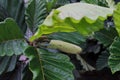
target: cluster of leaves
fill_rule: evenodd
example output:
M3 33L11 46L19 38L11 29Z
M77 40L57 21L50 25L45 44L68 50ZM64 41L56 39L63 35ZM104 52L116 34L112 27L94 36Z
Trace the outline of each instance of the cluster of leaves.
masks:
M85 47L84 43L86 42L86 37L91 36L92 36L96 39L101 43L103 44L106 49L103 53L102 51L101 54L98 59L97 64L97 68L99 69L103 69L103 68L108 66L108 62L109 62L109 66L111 69L113 73L120 70L119 56L120 38L119 39L120 32L119 28L120 26L119 22L120 20L120 4L117 5L117 9L111 8L106 8L111 6L110 5L109 1L107 0L104 4L102 2L95 3L96 5L86 3L76 3L70 4L63 6L64 4L71 3L67 0L28 0L30 1L26 5L26 8L23 0L16 1L18 0L1 0L0 3L0 37L0 74L3 75L9 72L15 73L14 76L17 76L19 79L22 78L22 80L74 80L74 77L72 72L75 68L73 64L70 61L69 57L61 52L57 52L49 50L46 48L41 46L44 41L44 39L40 39L45 35L46 35L48 40L55 39L65 41L80 46L84 49ZM114 22L116 27L114 28L104 29L104 22L107 18L108 16L112 16L113 14ZM23 70L25 68L24 74L21 70L21 73L17 74L14 72L18 66L19 61L20 61L24 64ZM34 34L30 39L25 39L25 34L29 35L29 31ZM15 77L10 77L7 79L16 80L18 79ZM100 7L104 5L101 5L101 3L108 7ZM26 58L21 61L21 57ZM31 77L27 77L30 73ZM35 43L39 44L41 45L35 45L37 44ZM106 2L108 1L108 5ZM109 57L109 61L108 61L108 57ZM87 0L83 0L86 1L87 3ZM56 8L53 10L51 9ZM23 57L21 56L26 55ZM50 33L55 33L53 34Z

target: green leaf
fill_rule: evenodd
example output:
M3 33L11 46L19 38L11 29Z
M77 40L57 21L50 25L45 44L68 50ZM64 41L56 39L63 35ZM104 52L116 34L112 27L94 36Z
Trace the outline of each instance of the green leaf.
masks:
M97 32L95 32L94 37L105 46L110 46L108 45L112 44L112 42L113 42L115 37L119 35L118 34L115 28L110 28L108 29L103 29Z
M119 35L120 37L120 3L118 3L117 8L114 12L113 16L115 25Z
M46 0L47 11L48 13L53 9L55 9L66 4L70 3L70 1L68 0Z
M42 49L36 49L32 47L28 47L30 48L26 49L25 53L28 58L29 58L30 62L29 66L31 71L32 71L33 75L33 80L74 80L74 77L72 72L74 68L72 64L70 62L69 58L66 56L62 54L56 53L52 53Z
M96 31L97 31L102 28L103 28L104 24L103 22L107 17L108 16L112 15L113 11L113 9L102 7L95 5L84 3L72 3L74 4L69 4L61 7L57 9L52 11L48 17L47 17L42 25L40 25L38 30L35 35L30 38L31 42L32 41L37 38L38 38L43 34L49 34L55 32L72 32L77 31L84 35L88 35L93 32Z
M85 3L95 4L101 6L105 6L106 8L107 4L106 0L81 0L81 2L87 2Z
M5 57L0 57L0 74L8 72L13 71L14 67L15 68L17 60L17 56L13 56L9 57L10 56L3 56Z
M120 71L120 48L119 50L120 46L120 37L118 38L116 38L113 43L110 47L110 51L109 49L110 53L110 55L108 63L110 68L111 68L112 73L114 73L118 71Z
M98 70L102 70L103 68L108 67L108 61L109 55L108 51L103 51L105 52L102 52L98 59L96 63L96 67Z
M37 30L38 26L39 25L43 22L47 14L45 0L32 0L29 4L26 10L26 20L27 24L33 33Z
M23 75L22 80L32 80L32 78L33 76L31 71L30 70L28 64L23 71Z
M6 55L10 56L14 54L18 55L24 52L25 48L26 48L27 44L24 39L24 36L23 36L21 31L20 30L18 26L14 20L10 18L7 18L5 21L1 22L0 23L0 56L2 56Z
M55 33L48 35L48 37L49 39L60 40L72 43L78 45L80 45L82 48L82 45L86 42L86 38L82 36L82 35L77 32L69 32L71 33L63 32L57 32L59 33Z
M24 0L0 0L0 5L4 8L4 12L6 12L4 15L6 16L3 18L9 17L14 18L14 19L18 24L21 30L25 33L27 26L26 28L25 19L25 14L24 16L25 11ZM2 13L1 11L0 13ZM5 15L6 14L8 15Z

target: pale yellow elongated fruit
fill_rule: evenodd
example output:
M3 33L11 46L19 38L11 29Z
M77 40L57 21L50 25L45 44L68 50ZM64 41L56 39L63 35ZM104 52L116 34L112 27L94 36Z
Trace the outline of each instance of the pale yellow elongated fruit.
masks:
M66 42L59 40L51 40L48 46L47 45L48 48L57 49L63 52L70 54L76 54L76 58L81 61L81 65L83 65L83 68L87 71L91 71L96 69L87 63L79 54L79 53L83 52L82 51L82 50L79 46Z
M59 40L51 40L48 46L48 48L57 49L63 52L70 54L78 54L82 52L82 50L79 46L66 42Z

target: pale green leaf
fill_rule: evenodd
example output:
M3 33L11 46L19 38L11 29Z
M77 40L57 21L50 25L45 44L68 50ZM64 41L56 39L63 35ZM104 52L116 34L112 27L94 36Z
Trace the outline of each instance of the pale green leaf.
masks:
M114 12L113 16L114 18L114 22L119 35L120 37L120 3L118 3L117 8Z
M72 72L74 68L68 57L62 54L58 53L52 53L42 49L36 49L32 47L30 47L26 49L25 53L28 58L29 58L30 62L29 66L31 71L33 74L33 80L74 80L74 77Z
M115 8L115 4L114 0L106 0L106 1L108 5L108 7L113 8Z
M107 17L107 16L111 16L113 12L113 9L102 7L95 5L84 3L71 3L73 4L69 4L61 7L55 10L53 10L45 20L43 24L39 26L39 28L35 35L29 39L32 41L37 38L38 38L42 35L45 34L49 34L55 32L70 32L77 31L84 35L89 35L89 34L102 28L103 28L104 24L103 20L104 21Z

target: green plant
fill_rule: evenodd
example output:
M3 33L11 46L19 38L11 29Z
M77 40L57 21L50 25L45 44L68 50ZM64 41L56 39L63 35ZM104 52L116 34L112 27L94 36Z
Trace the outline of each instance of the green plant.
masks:
M42 0L30 0L27 5L27 7L24 6L24 2L22 0L17 2L16 0L1 0L0 3L1 6L0 11L1 9L0 16L0 54L0 73L1 75L5 75L9 72L16 76L16 77L12 77L8 76L8 78L12 80L16 80L16 78L20 78L23 80L74 80L74 77L72 72L75 68L73 64L70 61L69 57L58 50L56 52L51 50L45 47L49 45L49 41L55 38L61 40L69 42L81 47L84 48L84 44L87 36L91 36L95 31L95 38L101 41L104 45L108 47L112 42L112 46L110 49L110 54L114 53L112 47L116 46L117 42L119 43L119 38L113 42L113 39L112 39L108 42L100 39L104 38L106 39L108 38L111 31L107 31L108 32L104 33L105 31L101 31L99 30L104 28L104 22L107 18L109 16L115 15L114 16L116 28L119 34L119 11L114 10L114 14L113 12L113 8L102 7L95 5L84 3L77 3L69 4L53 10L51 11L52 8L56 8L56 7L59 2L56 3L56 0L52 0L53 2ZM21 69L24 69L24 71L22 70L20 74L24 75L22 77L18 75L14 72L16 66L21 68L19 65L19 64L25 66ZM120 69L118 68L114 70L113 69L114 65L112 59L113 61L114 57L110 56L109 64L114 73ZM109 38L115 38L118 35L115 29L113 30L116 33ZM100 37L96 37L102 35L99 33L103 33L105 34L104 35ZM119 10L120 8L118 3L117 10ZM35 35L32 35L34 36L28 34L30 32ZM30 37L30 39L25 38L24 36ZM26 77L30 74L32 76L28 77ZM115 56L119 57L119 54L118 56L114 54ZM60 35L56 37L55 36L55 35ZM51 13L48 15L49 11ZM56 34L51 34L51 33L55 33ZM81 64L84 65L88 65L86 64ZM20 63L17 61L21 61ZM116 53L119 53L119 49L118 52ZM59 5L60 6L64 4ZM92 13L87 13L90 12Z

